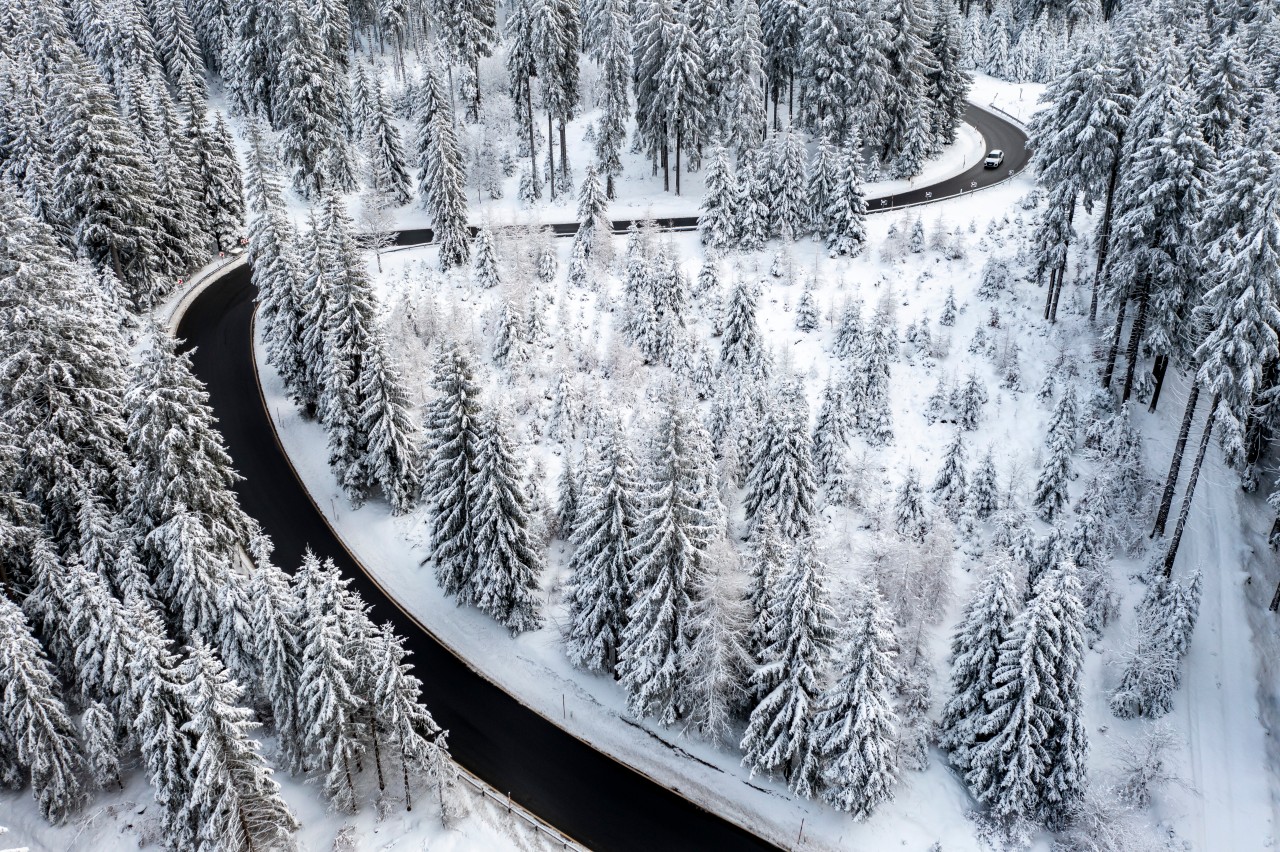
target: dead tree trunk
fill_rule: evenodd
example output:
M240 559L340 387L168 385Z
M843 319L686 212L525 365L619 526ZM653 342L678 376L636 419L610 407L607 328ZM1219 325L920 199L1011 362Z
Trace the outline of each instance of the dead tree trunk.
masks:
M555 155L553 137L553 118L549 109L547 115L548 133L547 137L548 147L548 182L550 190L550 198L554 203L556 196Z
M1113 338L1110 346L1107 360L1102 377L1101 384L1104 389L1109 388L1114 374L1114 370L1118 354L1120 337L1122 332L1126 316L1128 302L1126 298L1121 303L1117 312L1116 321L1113 333Z
M1149 406L1149 412L1156 412L1158 402L1169 364L1169 355L1157 355L1152 371L1155 382L1154 388Z
M1096 319L1100 284L1110 246L1111 224L1113 216L1113 202L1119 170L1119 156L1115 156L1109 175L1103 213L1098 242L1098 253L1092 291L1089 319L1092 324Z
M1127 402L1131 397L1139 354L1140 345L1145 332L1145 328L1149 305L1149 287L1145 282L1143 288L1138 298L1138 312L1132 328L1126 354L1127 362L1125 380L1121 398L1122 402Z
M1170 577L1180 543L1189 514L1199 476L1211 437L1216 415L1216 411L1221 395L1215 394L1211 402L1204 426L1199 448L1192 468L1175 530L1163 563L1165 577Z
M1176 485L1188 438L1200 394L1200 385L1194 379L1187 401L1179 433L1175 445L1161 501L1151 535L1152 538L1163 536L1176 490Z

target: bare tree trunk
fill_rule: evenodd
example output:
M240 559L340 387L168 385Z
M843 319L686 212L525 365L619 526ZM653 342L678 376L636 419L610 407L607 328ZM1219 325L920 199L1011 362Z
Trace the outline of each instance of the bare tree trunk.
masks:
M661 162L663 170L664 184L664 192L670 192L670 175L669 152L667 141L664 136L661 153Z
M1220 401L1220 395L1215 394L1210 404L1197 454L1193 464L1176 527L1164 560L1164 577L1171 576L1172 569L1189 514L1195 490L1214 426L1217 407Z
M675 193L678 197L681 193L681 155L682 135L681 131L677 128L675 143Z
M1111 225L1113 214L1113 202L1119 168L1119 157L1114 162L1109 176L1104 208L1103 218L1101 223L1098 244L1098 254L1092 292L1089 319L1091 323L1095 321L1097 311L1099 288L1110 246Z
M1151 536L1153 538L1163 536L1175 493L1177 480L1180 474L1180 469L1200 393L1200 385L1194 379L1187 401L1179 433L1175 445L1160 505Z
M1106 365L1102 376L1101 385L1104 389L1109 388L1113 375L1118 353L1120 337L1123 330L1127 308L1128 300L1124 299L1121 303L1117 312L1116 321L1113 333L1113 339L1110 346Z
M566 123L562 118L558 123L558 129L560 145L560 162L561 174L567 187L570 181L569 168L567 157Z
M1152 371L1155 380L1155 384L1148 410L1152 413L1156 411L1158 402L1166 375L1170 359L1168 355L1163 354L1157 356L1154 363Z
M550 193L550 199L554 202L556 197L555 162L553 136L553 121L551 113L549 109L547 113L548 135L548 169Z
M1054 295L1061 269L1060 267L1055 267L1051 272L1048 281L1045 306L1044 305L1043 317L1046 321L1050 319L1052 305L1054 300Z
M1056 323L1058 307L1065 280L1065 273L1069 263L1070 239L1070 234L1074 219L1075 207L1075 198L1073 197L1071 203L1071 208L1068 212L1067 229L1067 235L1064 242L1064 254L1062 263L1057 272L1056 286L1053 290L1051 308L1048 318L1051 323Z
M1126 354L1127 362L1125 380L1121 397L1122 402L1128 401L1131 396L1139 353L1140 344L1145 332L1146 319L1149 306L1149 286L1144 282L1143 292L1139 295L1138 312L1132 328Z
M408 770L408 759L402 746L401 755L406 811L412 811L412 804L410 792L410 782Z
M526 110L530 159L531 163L531 179L534 198L540 198L541 194L537 169L536 138L533 120L532 99L532 81L530 80L527 85Z

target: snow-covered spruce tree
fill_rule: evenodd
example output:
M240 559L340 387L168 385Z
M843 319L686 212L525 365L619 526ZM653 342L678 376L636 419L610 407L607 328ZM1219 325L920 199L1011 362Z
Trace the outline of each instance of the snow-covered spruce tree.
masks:
M1156 575L1137 608L1137 637L1127 659L1120 683L1110 695L1110 708L1120 718L1148 717L1157 718L1171 712L1173 695L1180 685L1182 662L1188 650L1197 618L1201 594L1202 576L1199 570L1179 583L1161 574Z
M55 675L20 608L4 595L0 595L0 695L0 720L17 760L30 780L34 797L42 817L53 824L62 824L86 803L88 796L81 779L85 766L79 742L59 692Z
M931 525L919 480L919 475L914 467L909 467L896 495L894 505L894 528L898 535L905 539L922 542Z
M594 165L588 165L580 188L578 210L579 227L575 237L575 249L581 244L583 257L596 263L603 268L608 266L612 259L612 222L608 219L607 200Z
M864 335L862 351L862 401L854 409L859 412L858 425L871 444L881 446L892 442L894 437L890 399L890 362L897 345L895 341L896 332L890 328L878 317L869 333Z
M789 128L784 134L775 137L771 145L772 160L768 175L769 227L771 235L779 235L786 239L793 239L808 231L809 209L806 197L806 190L808 185L803 137L797 130Z
M657 102L661 104L665 123L663 149L664 174L669 154L665 151L668 141L674 152L675 168L675 193L679 196L681 189L682 155L687 152L691 165L697 165L705 138L706 101L704 55L699 36L693 29L692 10L684 4L673 5L674 16L663 32L663 60L656 88Z
M813 715L819 696L818 680L833 641L832 616L827 600L823 575L826 567L817 559L812 540L804 540L792 549L788 563L777 581L779 585L773 596L763 663L751 677L753 692L763 696L750 712L749 723L740 746L744 753L743 764L754 772L777 773L786 779L793 792L811 798L819 788L821 767Z
M48 95L51 109L53 180L60 221L65 222L76 247L99 269L110 269L122 285L136 309L148 310L164 296L168 281L157 277L162 263L156 241L158 222L153 167L145 161L142 142L118 113L113 98L97 73L81 55L54 76Z
M935 72L938 62L927 46L932 23L928 11L916 0L892 0L884 8L885 33L889 36L883 46L888 72L881 113L879 138L871 141L879 144L882 161L893 163L897 173L903 176L918 174L923 162L935 149L932 110L928 108L929 76Z
M732 376L762 378L768 373L769 359L756 320L757 288L744 280L738 280L731 291L724 311L726 316L725 327L721 343L721 373Z
M957 412L957 420L962 429L974 432L981 420L984 407L988 401L988 392L985 384L975 371L971 371L953 399L953 405Z
M440 268L444 271L467 264L470 252L467 219L466 177L464 163L454 126L453 118L447 100L430 105L418 104L419 116L419 180L418 187L423 206L431 216L434 243L440 245L439 258Z
M348 650L350 639L344 629L341 607L342 592L347 583L329 559L322 563L308 550L295 581L302 608L296 617L302 637L302 664L299 676L299 708L307 765L317 774L325 797L336 810L353 813L357 806L354 775L366 745L356 722L368 699L355 693L354 685L360 675Z
M429 560L433 563L437 580L445 594L457 597L460 604L473 603L471 579L476 569L472 517L475 511L470 483L475 474L480 442L479 423L481 418L480 393L471 364L462 348L455 345L446 350L436 367L432 385L439 395L428 404L424 417L424 469L422 491L432 532L433 549Z
M6 379L0 385L0 427L16 461L6 480L14 494L37 509L49 535L71 548L75 544L85 487L111 511L119 497L109 485L122 480L125 471L123 409L125 350L117 325L110 321L93 277L71 263L46 225L37 222L8 188L0 187L0 310L5 335L0 335L0 358ZM50 384L49 376L61 376L60 380Z
M628 711L638 716L655 716L661 724L670 725L686 713L684 672L689 669L692 638L691 610L703 571L706 551L722 524L708 503L715 498L709 486L711 475L709 437L676 388L672 390L662 411L654 439L652 465L643 489L642 513L633 546L632 600L619 653L618 676L628 695Z
M754 443L746 485L745 505L746 519L750 525L758 515L766 512L773 516L782 535L790 539L806 538L812 530L816 485L813 474L813 445L809 429L809 406L801 382L794 380L777 389L767 407L760 431Z
M203 607L186 598L196 609L189 613L179 599L209 582L215 584L198 595L213 593L222 580L222 572L237 561L239 548L246 545L257 525L240 509L232 487L239 479L216 428L205 390L192 373L189 354L176 352L174 341L157 328L153 347L144 356L125 399L128 412L128 448L133 470L126 509L143 558L167 602L180 616L185 628L213 642L215 626L204 619L216 616L216 608L199 615ZM210 577L187 576L184 572L202 565L215 572ZM195 545L194 535L208 551L200 555L188 549ZM189 556L196 561L180 565L176 560Z
M978 801L989 806L998 820L1037 820L1052 827L1064 824L1085 793L1088 743L1082 717L1081 685L1084 653L1083 614L1073 567L1067 565L1044 576L1026 609L1015 618L1001 646L990 690L984 695L985 715L975 723L982 742L970 751L966 780Z
M712 145L707 166L704 191L700 205L703 212L697 223L702 243L714 250L724 250L731 246L736 238L739 196L738 183L726 148L716 140Z
M364 440L364 456L360 464L372 483L376 483L390 503L394 514L404 514L412 510L420 493L422 466L420 440L402 377L390 354L390 345L380 329L376 329L362 365L357 388L361 406L358 423L359 431Z
M202 131L197 138L203 144L195 147L195 153L199 163L203 194L204 211L216 249L228 253L238 246L245 219L245 201L242 178L233 138L222 114L217 113L211 127ZM193 116L188 120L193 123L202 120Z
M347 216L340 198L328 195L317 237L320 274L327 282L324 310L320 373L322 385L317 407L318 416L328 432L329 464L350 501L357 506L363 502L371 484L370 462L375 460L368 452L368 435L362 428L364 401L360 388L365 381L376 381L376 377L366 376L368 354L375 348L378 329L372 285L354 239L351 220Z
M992 448L989 446L971 479L965 499L966 506L970 508L978 520L985 520L993 515L1000 507L999 491L997 475Z
M128 702L128 663L132 629L123 605L112 593L104 577L89 570L74 555L65 561L64 569L51 577L55 582L51 598L42 608L45 623L55 618L70 637L75 676L73 681L64 681L70 687L74 682L83 703L103 702L113 712L126 720L131 707ZM37 587L27 599L28 612L45 590ZM49 612L46 604L54 604L58 609ZM58 650L53 642L47 639L50 650Z
M412 201L412 186L408 172L406 157L400 133L395 124L391 107L380 79L375 79L372 84L372 99L367 125L364 129L365 147L368 153L369 169L372 187L386 206L402 206Z
M605 196L612 201L616 196L616 180L622 171L621 155L631 111L630 95L632 50L630 4L627 0L608 0L600 17L602 34L594 54L602 67L601 86L603 90L602 117L598 123L595 150L600 172L605 176Z
M565 638L567 655L575 665L601 673L615 671L631 598L630 580L634 564L632 546L640 521L634 465L622 426L618 420L587 475L573 538L574 549L569 561L570 579L566 595L569 611L568 625Z
M972 75L964 69L961 45L962 20L956 5L938 1L931 10L933 19L929 40L929 47L935 61L927 76L929 82L928 103L933 111L931 132L939 149L955 142L957 128L966 107L966 99L972 80Z
M942 310L938 321L940 326L945 327L950 327L954 326L958 311L956 302L954 286L949 286ZM940 229L942 225L940 221L939 225Z
M854 427L854 421L848 400L849 377L842 372L833 372L825 387L813 433L813 468L818 481L833 494L844 483L847 467L848 442Z
M830 229L827 216L828 206L838 190L841 165L840 153L829 134L819 133L814 154L809 164L807 194L808 217L806 232L824 239Z
M322 228L317 210L313 207L308 214L308 228L301 236L301 251L305 272L298 289L298 301L301 307L299 330L298 362L301 367L294 396L303 405L306 416L316 416L325 386L323 371L326 363L326 318L328 314L332 277L329 273L330 263L325 243L322 239Z
M182 696L182 685L178 671L179 662L163 632L163 624L156 613L141 599L133 598L127 604L131 622L137 627L136 641L130 655L131 701L136 710L134 725L143 766L159 810L159 821L172 850L194 846L196 827L191 825L184 807L191 794L190 772L192 752L191 737L182 729L189 720L188 707Z
M819 311L814 297L812 288L807 286L803 292L797 305L796 312L795 327L799 330L805 332L813 331L819 328L820 324Z
M288 843L290 834L300 826L279 795L279 784L272 779L272 772L260 752L260 746L248 733L258 726L250 711L238 705L243 693L211 650L198 642L186 649L187 657L179 669L183 699L190 715L182 730L191 737L192 749L189 777L192 790L184 808L192 825L198 826L197 847L243 850L278 847Z
M486 289L497 287L501 282L496 245L492 228L486 225L478 228L475 240L475 254L473 260L473 281L479 287Z
M1049 456L1038 478L1033 503L1039 516L1046 521L1053 521L1068 505L1068 484L1072 476L1072 458L1075 447L1074 437L1067 421L1056 421L1047 436Z
M836 809L851 813L857 821L868 818L877 806L893 798L893 788L898 778L897 717L892 698L894 677L893 652L895 645L892 623L875 591L866 589L852 616L850 629L840 656L839 677L821 694L813 723L815 747L821 766L824 799Z
M99 789L123 789L120 771L120 730L114 714L99 702L91 702L85 709L80 722L81 738L84 744L84 755L88 774Z
M850 299L843 305L836 327L833 349L836 354L845 360L847 366L860 368L860 360L863 344L862 301L858 299Z
M833 255L852 257L860 255L867 241L865 221L867 211L863 181L864 167L861 152L861 140L854 132L845 142L839 154L837 177L833 190L828 196L822 219L826 229L821 235L825 240L828 251Z
M778 588L777 579L789 557L789 548L780 537L775 519L768 512L757 519L745 558L748 578L746 597L751 622L747 635L747 650L758 667L766 662L766 653L770 644L769 627L774 617L771 610L773 598ZM756 693L756 699L763 697L763 693Z
M267 344L268 362L276 368L295 401L305 406L306 402L296 396L305 369L302 363L301 322L303 312L299 290L302 280L296 232L289 220L280 187L272 175L266 162L265 143L261 126L256 121L250 123L248 167L245 180L249 206L248 249L259 306L258 318Z
M557 488L556 503L551 524L555 537L568 541L576 528L582 496L584 471L580 472L579 467L574 461L572 453L567 453L557 480Z
M767 168L764 149L748 150L739 154L736 166L738 189L735 228L737 248L743 251L761 250L769 233L767 200L764 196L766 182L763 178Z
M329 56L316 16L303 0L291 0L281 12L283 32L279 42L279 58L273 85L274 102L269 113L273 126L282 132L282 160L292 169L294 188L307 199L317 199L323 192L346 193L357 187L345 129L347 118L346 89Z
M532 533L531 507L526 485L512 444L510 420L501 407L496 406L475 424L477 442L473 473L468 482L469 523L474 570L469 579L470 590L467 596L478 607L516 634L538 628L542 622L538 609L539 584L544 568L544 558Z
M746 606L735 581L737 554L732 544L722 537L711 546L690 616L692 638L687 670L683 673L686 683L686 719L689 726L709 742L727 744L735 726L735 717L746 696L746 684L755 664L746 647L749 620Z
M942 465L931 489L932 493L948 518L954 523L958 521L961 509L969 492L965 467L966 455L962 431L957 430L946 450Z
M272 563L266 550L270 544L260 537L251 544L255 565L247 591L252 607L250 617L251 629L257 643L255 691L258 697L256 704L269 709L269 717L278 740L281 764L291 775L303 772L304 743L299 704L299 681L302 661L301 630L292 617L302 610L287 575Z
M460 90L465 107L465 120L474 124L480 120L482 99L479 82L479 63L481 59L491 56L498 37L496 22L496 7L493 0L462 0L462 2L441 4L433 11L441 27L441 42L447 48L451 62L461 68ZM379 4L381 15L386 16L393 3L384 1ZM409 17L411 6L407 2L402 17Z
M843 0L816 0L807 8L802 25L800 49L800 76L807 82L808 95L803 101L805 126L823 135L842 133L848 125L848 110L849 73L855 64L849 34L851 5Z
M396 635L390 623L383 623L371 643L370 679L375 685L370 704L375 741L383 737L399 759L406 806L406 810L412 811L412 785L414 781L439 779L444 770L448 757L446 747L447 732L443 731L420 700L422 682L412 673L413 665L405 662L407 655L402 638Z
M963 772L971 767L971 751L981 744L989 733L980 727L985 720L986 708L984 696L992 689L1001 646L1022 605L1012 562L999 561L989 567L969 599L951 642L951 695L944 708L939 727L939 745L949 752L951 763Z

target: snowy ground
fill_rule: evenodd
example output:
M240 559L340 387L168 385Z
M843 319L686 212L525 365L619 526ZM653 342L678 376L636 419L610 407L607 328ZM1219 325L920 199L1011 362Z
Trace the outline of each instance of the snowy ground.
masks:
M646 773L786 846L794 845L802 820L807 848L880 849L890 845L922 850L944 838L946 850L983 848L968 814L973 803L937 754L926 773L906 773L895 801L859 825L819 804L789 797L782 785L749 776L738 764L741 755L625 715L623 692L611 681L571 669L559 644L564 547L555 543L546 580L548 627L514 640L484 616L446 600L421 562L422 518L392 518L381 504L349 510L325 465L321 430L290 407L272 370L263 370L268 400L286 445L304 479L353 551L417 618L490 677L546 717ZM934 250L887 262L878 251L892 225L902 232L911 215L871 218L871 251L854 261L829 261L807 241L794 249L799 282L817 274L816 294L826 322L818 333L795 332L792 311L802 289L770 277L771 251L733 259L730 268L766 282L759 313L762 330L783 361L808 378L809 399L815 407L831 364L829 309L851 295L862 297L869 311L891 286L900 330L925 315L952 341L945 356L897 363L893 367L895 443L868 453L872 491L887 501L908 464L918 468L927 487L936 471L950 427L926 424L920 413L940 373L962 378L973 367L991 379L991 397L982 426L969 443L970 460L993 445L1002 479L1022 492L1033 484L1049 409L1034 396L1052 362L1087 365L1097 339L1076 312L1088 301L1084 289L1068 291L1063 322L1050 331L1039 319L1041 293L1025 282L999 307L1003 325L1022 346L1023 392L999 390L989 360L966 352L974 330L987 322L991 305L973 297L982 264L990 253L1014 256L1024 214L1015 203L1030 185L1026 177L972 199L953 200L917 210L930 233L937 228L969 230L967 259L947 262ZM1205 598L1183 688L1170 721L1185 742L1174 761L1184 782L1159 796L1149 816L1160 832L1191 849L1262 849L1271 846L1274 781L1265 729L1259 717L1259 662L1252 649L1261 640L1270 672L1280 656L1263 611L1278 574L1268 551L1251 557L1233 477L1215 460L1207 467L1178 570L1200 564L1206 571ZM1114 574L1124 599L1122 623L1112 627L1090 654L1086 694L1093 778L1105 782L1120 738L1138 735L1147 723L1116 720L1106 707L1106 692L1119 676L1115 667L1141 587L1129 580L1140 560L1117 560ZM443 324L487 354L489 308L495 296L436 278L430 248L384 255L380 285L387 303L406 288L435 292ZM607 348L610 319L599 311L610 303L589 292L562 290L569 241L558 242L562 277L547 292L561 291L546 315L552 339L583 335ZM863 516L829 509L822 544L838 601L842 582L866 572L859 557L871 543ZM1184 390L1174 381L1156 415L1136 414L1146 433L1153 478L1166 466ZM946 642L970 583L967 560L957 552L954 595L928 644L940 677L934 683L935 713L945 690ZM562 450L542 442L525 450L542 457L545 493L553 494ZM670 237L690 276L698 271L702 251L694 234ZM948 286L954 286L962 312L954 330L941 329L935 323ZM1270 718L1277 710L1270 678L1262 696ZM1240 593L1248 570L1261 575L1249 586L1250 600ZM1249 501L1248 528L1266 528ZM710 334L705 318L697 327L704 340ZM1082 366L1079 381L1089 383L1091 371ZM1089 464L1078 457L1083 484Z
M780 784L746 775L736 753L625 715L623 694L613 682L571 669L559 645L564 546L554 545L546 578L548 628L513 640L491 620L442 598L429 571L421 568L422 518L394 518L378 503L350 511L325 465L324 435L290 406L273 371L263 368L264 384L281 436L304 480L351 549L420 621L497 683L565 729L712 808L790 848L802 831L805 848L882 849L890 846L924 850L937 840L948 850L985 848L969 813L973 802L936 753L927 772L905 774L896 800L859 825L819 804L791 798ZM1087 294L1069 288L1062 322L1050 331L1039 319L1041 293L1025 282L1000 307L1003 325L1022 346L1023 392L998 390L989 360L966 352L974 329L987 321L990 305L972 296L988 253L1013 257L1023 228L1016 202L1029 186L1029 177L1003 187L913 211L931 231L975 228L966 260L945 261L933 250L890 263L878 251L891 225L902 231L911 214L871 219L872 250L856 261L829 261L807 241L797 244L794 255L799 282L815 275L824 328L807 336L794 331L792 311L802 289L768 277L771 252L734 259L725 271L766 280L759 316L770 345L806 376L813 406L830 369L830 307L857 293L871 310L886 287L893 286L900 330L926 314L935 323L949 284L963 307L946 356L896 363L893 369L896 442L888 449L868 452L872 489L887 500L909 463L930 483L950 431L943 425L928 426L919 413L940 372L961 378L974 366L994 381L983 425L969 443L970 462L991 444L1003 479L1025 491L1038 469L1047 409L1033 393L1054 361L1080 365L1082 390L1089 385L1096 334L1076 313ZM1280 643L1266 607L1280 572L1262 537L1270 518L1255 498L1244 498L1214 452L1205 468L1178 569L1205 568L1204 601L1184 680L1169 722L1183 742L1172 761L1183 783L1170 786L1139 819L1158 827L1151 835L1182 849L1272 849L1279 749L1267 732L1280 722ZM1137 736L1150 722L1115 720L1105 705L1141 587L1130 579L1141 559L1119 560L1113 566L1124 614L1088 656L1086 696L1093 779L1105 784L1121 739ZM383 254L379 284L386 305L407 289L432 292L448 333L473 340L484 361L493 294L437 279L430 248ZM629 166L611 216L696 214L700 176L686 175L683 197L670 196L639 158ZM865 572L860 559L871 534L860 519L829 510L823 550L838 598L842 582ZM598 342L612 336L603 310L610 303L594 294L570 290L546 314L553 341L571 334ZM1173 376L1158 413L1134 412L1145 434L1152 478L1163 477L1187 384ZM946 642L971 581L966 558L957 552L953 595L928 642L939 676L934 683L934 713L945 695ZM573 220L575 199L523 209L509 191L505 199L473 207L472 221L548 222ZM978 75L971 98L1028 120L1043 86L1010 84ZM542 459L547 494L563 461L558 446L542 443L525 449ZM696 274L702 253L693 234L670 237L690 274ZM571 158L576 166L588 160L582 132L589 115L571 129ZM423 376L426 355L402 340L410 375ZM396 221L403 226L428 224L414 208L405 208ZM931 167L940 176L955 168L956 149ZM560 241L561 277L546 292L560 292L569 243ZM1090 471L1079 457L1080 475L1073 498ZM562 356L548 349L547 364ZM982 237L995 220L997 234Z
M519 814L508 814L505 805L482 796L466 782L457 783L450 801L462 809L462 815L445 828L438 803L423 797L409 813L390 787L385 816L380 817L378 805L367 805L354 815L329 813L314 786L277 774L284 798L302 826L294 836L296 848L305 852L388 852L396 849L405 852L473 852L477 850L500 852L549 852L563 848L533 830ZM99 852L106 849L161 848L156 821L149 816L153 795L141 772L131 772L124 790L100 793L90 808L62 827L52 827L38 815L29 790L16 792L0 791L0 824L10 832L0 837L0 849L27 847L32 852Z

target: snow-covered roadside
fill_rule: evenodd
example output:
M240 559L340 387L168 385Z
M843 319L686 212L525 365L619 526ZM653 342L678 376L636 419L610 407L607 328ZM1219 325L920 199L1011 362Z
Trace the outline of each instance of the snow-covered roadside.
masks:
M1280 752L1270 733L1280 724L1277 690L1280 655L1279 616L1266 610L1280 574L1274 553L1264 543L1271 518L1259 497L1242 494L1237 475L1224 465L1216 448L1207 455L1175 570L1178 575L1201 569L1204 580L1200 613L1171 720L1186 740L1176 764L1191 793L1176 798L1189 813L1163 812L1160 817L1184 825L1192 849L1233 850L1273 848L1280 807ZM1158 412L1141 416L1152 471L1166 471L1189 389L1188 376L1169 374ZM1179 490L1179 501L1191 466L1184 465ZM1192 434L1198 436L1202 420L1198 418Z
M446 828L442 824L438 805L426 799L415 804L415 811L407 812L393 796L386 816L379 818L376 806L367 806L354 816L330 812L314 786L278 773L282 796L302 825L294 837L296 848L308 852L343 848L352 852L386 852L392 850L446 852L550 852L563 847L526 827L520 819L507 814L505 806L464 783L457 785L456 793L465 815ZM0 792L0 824L11 830L0 839L0 848L26 847L33 852L91 852L160 847L154 822L147 814L153 811L151 790L140 772L129 773L125 790L99 793L91 809L63 826L52 826L39 816L29 790ZM340 835L350 844L338 845Z
M993 106L1025 124L1029 122L1033 114L1040 108L1039 99L1047 87L1041 83L1015 83L1001 80L976 71L969 95L970 101L984 107Z

